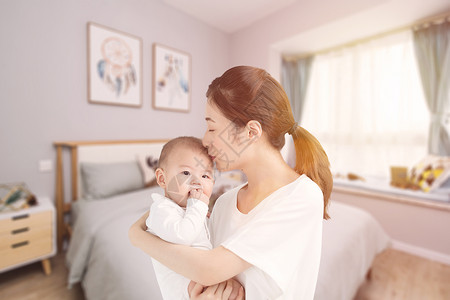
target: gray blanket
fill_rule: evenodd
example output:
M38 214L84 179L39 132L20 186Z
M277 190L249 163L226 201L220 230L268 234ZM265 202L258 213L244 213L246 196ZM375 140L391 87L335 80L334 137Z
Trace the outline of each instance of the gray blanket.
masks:
M132 224L149 209L151 201L150 193L162 191L158 188L151 188L103 200L87 201L77 201L77 215L73 233L67 253L66 261L70 270L68 280L69 286L81 281L87 299L103 300L146 299L162 299L153 269L151 258L143 252L130 244L128 237L128 230Z

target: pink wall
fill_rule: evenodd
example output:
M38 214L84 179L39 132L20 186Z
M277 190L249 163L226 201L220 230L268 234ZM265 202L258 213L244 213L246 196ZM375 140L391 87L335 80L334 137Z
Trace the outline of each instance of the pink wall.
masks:
M393 247L403 251L409 252L429 259L438 261L450 265L450 236L447 229L450 228L450 208L447 203L431 202L429 200L417 201L419 199L390 195L387 196L379 193L373 193L365 192L356 189L351 191L337 187L333 191L331 197L331 202L336 201L341 202L364 209L374 216L384 229L393 241Z
M271 45L281 40L291 37L309 29L317 27L321 25L380 4L388 0L350 0L332 1L326 0L308 1L302 0L268 17L256 22L250 26L242 30L237 32L231 36L231 51L230 61L232 65L250 65L270 69L270 49Z
M278 74L280 61L280 52L292 54L319 51L340 45L361 38L365 38L409 25L421 19L447 12L450 8L449 0L430 0L425 2L421 0L342 0L338 1L322 0L313 1L299 0L294 4L235 33L231 37L231 54L230 61L232 65L246 64L261 67L269 70L276 78Z
M203 117L206 89L210 82L227 68L229 59L229 36L174 9L157 0L74 0L70 1L50 0L1 0L0 5L0 87L1 92L0 109L0 183L24 181L35 194L53 197L55 172L43 173L38 172L38 160L49 159L54 160L55 154L51 142L69 140L138 139L168 138L180 135L202 135L205 125ZM86 25L89 21L94 22L141 37L143 41L143 107L134 108L89 104L87 100ZM155 42L176 48L192 54L192 108L190 113L156 111L151 108L152 46Z

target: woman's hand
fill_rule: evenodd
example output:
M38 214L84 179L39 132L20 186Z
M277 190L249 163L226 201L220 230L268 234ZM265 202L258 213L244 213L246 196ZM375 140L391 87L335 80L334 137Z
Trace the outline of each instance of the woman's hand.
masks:
M228 280L218 284L206 287L198 283L191 281L188 287L189 295L191 300L211 299L222 300L245 300L245 295L244 290L241 284L237 280L233 279Z

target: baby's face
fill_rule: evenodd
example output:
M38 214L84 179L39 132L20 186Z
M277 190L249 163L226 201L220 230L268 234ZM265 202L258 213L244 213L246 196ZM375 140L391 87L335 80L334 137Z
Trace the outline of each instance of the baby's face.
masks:
M166 181L166 195L180 206L185 207L191 189L196 188L201 188L204 194L209 198L212 192L214 182L213 173L213 166L209 157L202 153L189 149L178 148L173 151L167 161L164 170Z

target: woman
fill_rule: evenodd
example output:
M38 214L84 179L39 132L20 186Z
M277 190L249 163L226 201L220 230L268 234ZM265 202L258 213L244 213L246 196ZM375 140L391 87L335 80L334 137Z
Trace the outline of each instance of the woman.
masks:
M326 209L332 186L332 179L327 156L318 141L294 121L288 98L279 83L263 70L251 67L241 66L230 69L211 83L207 92L206 118L207 130L203 139L203 143L220 171L239 169L247 175L248 182L224 194L217 200L210 219L210 229L213 249L206 251L167 243L145 232L145 215L132 226L129 233L132 243L170 268L193 281L189 287L191 299L221 299L228 299L236 279L245 289L245 297L250 300L269 299L313 299L320 261L322 233L322 218L328 218ZM296 152L296 165L294 170L286 164L280 153L285 141L286 132L293 136Z

